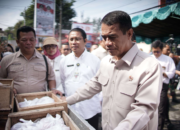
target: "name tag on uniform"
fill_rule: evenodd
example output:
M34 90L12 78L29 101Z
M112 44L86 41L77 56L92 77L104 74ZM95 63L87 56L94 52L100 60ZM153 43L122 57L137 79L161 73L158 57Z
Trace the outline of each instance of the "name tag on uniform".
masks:
M60 70L56 70L54 71L58 71Z
M35 63L36 66L43 66L43 64L41 63Z
M67 65L67 67L71 67L75 65L73 64L71 65Z
M12 65L21 65L21 63L12 63Z

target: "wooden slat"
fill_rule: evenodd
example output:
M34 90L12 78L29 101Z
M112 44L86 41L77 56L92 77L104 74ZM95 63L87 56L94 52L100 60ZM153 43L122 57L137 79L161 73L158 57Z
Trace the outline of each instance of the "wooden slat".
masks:
M64 110L64 107L60 106L59 107L47 108L40 109L28 111L16 112L9 114L8 117L13 118L14 117L18 117L29 116L33 114L34 115L40 115L44 113L48 113L60 111Z
M32 93L20 94L16 95L15 99L17 106L17 110L20 111L25 111L39 109L44 108L48 108L53 107L62 106L64 107L66 112L68 113L67 102L63 101L50 91L48 92L44 92ZM20 108L18 103L24 101L24 97L25 98L28 100L32 100L36 98L41 98L45 96L48 96L54 99L55 102L54 103L44 104L33 106L28 107Z
M70 127L71 130L80 130L77 126L67 114L65 111L62 111L62 116L64 121L66 125Z
M11 128L11 119L9 117L6 123L5 130L10 130Z
M47 108L34 110L19 112L17 112L9 114L7 123L6 124L5 130L10 130L10 129L14 124L18 123L20 118L27 120L30 120L35 121L37 119L46 117L47 113L48 113L55 117L56 113L57 114L61 115L65 123L65 125L69 126L70 128L70 130L80 130L77 126L73 121L67 114L64 110L64 109L62 106L60 107Z

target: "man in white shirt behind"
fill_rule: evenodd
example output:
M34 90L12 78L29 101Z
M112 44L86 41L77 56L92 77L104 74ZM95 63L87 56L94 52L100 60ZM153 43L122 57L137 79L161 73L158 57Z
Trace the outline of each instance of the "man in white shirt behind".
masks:
M61 60L60 65L61 81L65 92L65 96L68 97L72 95L76 92L76 90L84 86L90 79L94 77L99 68L100 64L100 60L95 56L90 53L85 49L86 41L87 41L86 37L86 33L82 29L78 28L75 28L70 31L69 36L69 40L70 48L71 48L73 52ZM83 101L80 102L70 106L82 117L88 121L90 125L91 125L96 129L98 129L98 115L101 111L100 101L99 100L98 95L94 95L91 99Z
M61 54L62 58L63 58L69 54L70 52L71 54L70 46L69 48L69 43L63 43L61 46L61 50L62 56Z
M169 87L168 87L170 79L174 77L175 73L175 65L173 59L163 54L162 53L163 48L163 44L160 40L156 40L156 41L152 43L152 50L153 54L152 57L156 58L160 64L162 68L163 82L163 84L160 98L160 102L158 110L159 115L158 130L163 130L165 119L167 119L169 124L168 125L169 127L172 126L172 125L169 119L168 119L168 115L169 109L168 110L169 104L168 106L169 102L168 99L167 94Z
M91 52L92 54L96 56L101 60L103 60L101 59L108 55L108 51L105 49L105 45L103 41L101 41L99 47Z

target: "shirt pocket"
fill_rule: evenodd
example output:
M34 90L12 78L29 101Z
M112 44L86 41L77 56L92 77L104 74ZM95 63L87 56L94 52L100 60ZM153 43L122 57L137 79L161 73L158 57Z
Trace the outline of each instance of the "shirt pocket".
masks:
M137 89L137 85L133 84L129 84L126 83L122 84L119 86L117 87L119 87L117 92L116 93L116 98L115 96L116 100L116 105L119 107L130 110L131 108L131 104L134 103L135 103L135 96Z
M47 78L46 77L46 68L43 66L34 66L33 69L34 71L33 72L36 77L37 75L37 77L39 80Z
M106 87L108 83L109 79L108 77L101 75L100 75L98 79L99 83L104 87Z
M16 81L18 81L24 78L25 77L24 68L23 66L10 66L9 73L8 79L9 78L11 78L15 80Z
M108 89L107 85L108 87L109 78L103 75L100 75L98 79L98 81L102 86L103 100L106 100L103 98L108 97L109 97L110 92L109 94Z

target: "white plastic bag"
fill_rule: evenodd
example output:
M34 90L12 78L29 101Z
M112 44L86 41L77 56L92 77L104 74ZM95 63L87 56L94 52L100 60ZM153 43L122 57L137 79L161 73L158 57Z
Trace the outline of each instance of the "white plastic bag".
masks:
M22 119L19 120L24 123L17 123L14 125L13 126L11 129L12 130L70 130L70 128L65 125L63 120L59 114L58 115L57 113L55 118L49 114L48 113L46 117L36 121L37 122L32 122L30 119L29 121Z
M46 104L50 103L54 103L54 99L53 99L48 96L47 96L40 98L41 99L36 98L32 100L27 100L25 97L24 102L20 102L19 104L20 108L25 107L33 106L38 105Z

